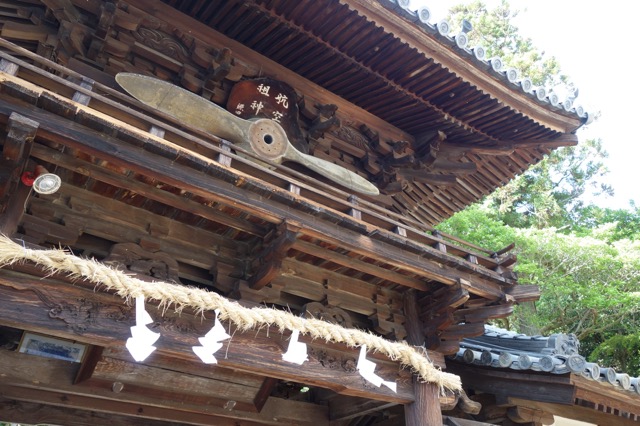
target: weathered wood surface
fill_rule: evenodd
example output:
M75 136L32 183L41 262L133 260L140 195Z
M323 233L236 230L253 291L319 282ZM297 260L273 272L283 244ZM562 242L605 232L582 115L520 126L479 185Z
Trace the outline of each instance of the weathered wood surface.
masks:
M572 404L575 396L575 388L571 382L572 378L567 375L548 375L532 373L524 373L511 370L505 371L494 369L484 369L467 365L463 366L448 362L448 371L460 375L465 387L505 398L509 397L527 399L533 401L548 402L558 404Z
M332 422L339 422L363 416L367 414L377 412L394 406L397 404L392 403L355 398L332 398L329 402L329 417Z
M286 218L295 226L299 226L308 235L348 247L352 251L365 255L371 253L386 253L390 264L399 266L425 277L453 285L459 278L475 281L470 290L490 299L501 298L503 291L499 283L506 281L489 271L478 268L471 268L472 264L450 255L446 260L466 269L472 269L475 274L452 268L446 268L421 256L382 248L385 244L378 248L374 240L345 229L337 229L326 222L315 221L311 223L303 212L311 208L320 212L323 218L346 225L352 220L349 216L331 212L297 198L286 192L279 193L268 187L272 195L271 200L249 193L240 203L237 198L238 185L247 189L257 189L260 193L263 185L249 178L232 175L225 178L235 181L236 185L220 181L213 181L194 174L187 168L164 157L151 158L141 149L125 145L104 135L99 135L43 112L12 106L3 101L0 104L0 114L19 108L22 113L38 119L42 136L59 143L64 143L97 156L108 156L114 164L130 168L139 172L185 189L200 196L216 199L227 204L242 205L249 213L261 216L266 220L278 223ZM164 146L149 138L148 143L160 149L169 150L173 156L179 154L197 162L203 160L174 146ZM378 240L389 241L391 235L375 232L371 235ZM299 206L296 211L277 202L283 201ZM367 230L367 225L353 222L353 228ZM230 171L218 166L217 172L228 176ZM405 247L412 245L404 240L392 241ZM209 161L208 167L213 173L217 166ZM428 251L424 246L415 246L423 254ZM479 272L484 274L487 278L476 276ZM171 176L167 175L167 170L171 170ZM117 158L112 156L117 152Z
M103 413L80 409L48 405L38 402L26 402L3 397L0 400L0 418L16 423L27 424L58 424L68 426L93 426L103 424L118 424L134 426L179 426L185 424L179 421L156 421L140 416L125 416L112 413ZM6 393L11 394L11 389Z
M363 141L364 147L355 147L351 140L342 135L334 141L319 137L318 144L326 149L317 155L330 155L333 160L356 168L365 151L380 156L390 153L399 156L397 144L410 139L401 135L391 135L388 123L371 114L362 117L353 113L363 110L300 77L278 64L206 26L175 13L169 6L158 4L149 5L144 2L132 2L131 6L122 3L114 10L98 6L98 2L90 3L75 1L82 17L80 21L61 16L60 48L56 52L61 63L78 63L77 57L99 62L107 72L92 71L92 76L125 70L156 74L160 78L180 80L185 87L217 100L224 99L225 92L221 88L222 82L233 83L243 77L251 77L267 67L270 74L295 83L297 87L306 96L305 108L316 114L317 105L327 105L331 103L314 97L333 97L346 105L338 105L338 113L342 117L356 117L348 121L348 128L373 127L374 131L360 133L358 140ZM401 103L393 108L373 99L369 90L354 88L355 99L372 98L372 102L391 109L402 123L431 122L434 127L443 126L467 137L474 137L466 123L435 113L440 106L427 100L429 96L439 97L449 90L460 96L460 82L434 64L429 66L410 63L406 75L437 73L445 79L434 86L409 89L410 83L390 80L389 88L393 87L406 98L417 98L413 104L432 106L419 114L412 113L415 107L397 99L393 103ZM501 175L511 176L511 166L502 159L483 162L490 171L478 170L482 178L461 182L443 196L441 190L428 184L415 184L424 191L421 198L443 206L445 215L469 203L472 198L489 191ZM326 48L325 43L313 32L292 22L289 29L304 36L311 45L325 45L322 54L314 57L312 62L319 62L319 67L303 67L304 71L317 73L346 53L339 48ZM429 218L426 223L432 223L442 219L443 213L429 207L432 203L423 202L412 205L417 211L415 217ZM385 73L363 67L357 60L353 68L359 70L348 79L352 83L361 78L363 70L374 79L387 78ZM287 21L283 15L274 13L270 6L258 4L250 7L265 14L264 19ZM504 105L493 106L480 115L483 121L492 119L491 110L504 115ZM490 148L479 150L463 164L475 164L481 155L494 153ZM527 162L515 151L509 153L518 167ZM280 27L271 20L266 34ZM99 22L95 28L87 28L85 22ZM499 147L512 145L514 141L500 141ZM355 60L348 54L341 63ZM170 22L162 21L165 16L175 16ZM170 43L175 50L173 55L167 50ZM328 78L324 83L336 83L335 78ZM31 25L35 33L42 25ZM475 92L473 99L479 102L480 95ZM90 41L88 49L82 42ZM371 84L371 79L367 78L364 84ZM518 125L506 123L508 128ZM430 120L423 119L428 112ZM416 96L416 89L423 96ZM517 120L526 120L518 115ZM171 14L163 13L166 8ZM377 89L374 94L381 95Z
M535 410L539 410L557 416L573 419L591 424L603 425L630 426L637 426L639 419L638 414L634 414L635 418L627 418L612 412L606 412L614 409L606 405L606 403L600 404L596 402L591 404L587 403L583 406L579 404L574 405L570 404L555 404L547 402L533 401L523 398L509 398L509 402L513 404Z
M133 312L119 298L97 293L50 279L46 280L7 270L0 270L0 291L5 308L0 313L0 321L5 325L77 340L81 342L105 346L122 345L130 335L129 327L133 325ZM304 368L282 361L281 357L288 345L287 338L278 332L262 330L242 333L236 332L220 351L219 366L330 389L343 394L399 403L405 403L413 400L409 372L400 368L399 364L372 355L378 364L377 373L387 380L397 380L399 393L393 393L385 387L377 388L369 386L355 369L357 351L341 345L326 345L319 342L310 342L303 338L309 346L310 360L304 364ZM205 335L211 326L210 321L202 321L184 312L180 316L168 312L163 316L151 310L158 324L154 329L163 335L157 344L159 353L199 362L190 348L197 344L197 337Z
M413 382L415 397L414 402L405 405L405 417L407 426L416 426L431 425L435 426L442 425L442 421L438 387L430 383L421 383L414 375ZM425 337L418 313L417 296L414 290L408 290L404 296L404 310L407 321L406 325L407 333L407 342L415 346L421 346L425 345Z
M83 96L94 96L100 99L99 105L109 104L109 105L114 106L113 101L91 92L80 86L76 86L75 89L77 89L76 93L83 93ZM482 256L477 257L483 265L492 268L496 266L496 260L487 258ZM465 256L466 252L462 251L458 248L450 244L449 248L449 252L454 253L459 256ZM423 240L428 236L422 232L412 232L411 237L419 240ZM373 212L373 219L379 220L384 218L378 214ZM451 236L447 237L461 243L466 244L462 241ZM371 215L372 211L367 211L368 220L372 219ZM104 126L104 121L102 121L100 125L100 131ZM137 114L135 111L129 110L129 114ZM370 208L373 206L370 202L365 204ZM108 110L112 113L117 111L112 108ZM438 239L438 243L445 243L444 240ZM84 119L85 124L92 124ZM21 66L29 67L28 63ZM483 250L481 248L473 247L481 251ZM62 79L61 83L65 81ZM114 95L120 95L115 93L114 93ZM434 244L432 242L427 244ZM157 123L152 125L156 126Z
M82 411L91 410L99 418L101 413L128 415L133 416L129 421L134 422L135 418L174 422L181 424L233 424L229 420L246 421L251 425L257 424L272 425L282 424L303 425L317 424L328 418L326 407L308 403L272 398L268 398L260 413L238 410L242 407L236 404L231 411L215 400L210 403L188 399L183 396L182 400L171 399L169 393L162 397L134 391L127 385L121 388L113 388L113 382L100 386L88 383L72 384L79 366L65 361L38 357L2 350L0 358L0 364L3 373L0 377L0 395L6 398L24 401L38 401L43 404L42 415L50 415L57 412L51 406L72 407ZM79 412L81 419L92 416L86 413Z

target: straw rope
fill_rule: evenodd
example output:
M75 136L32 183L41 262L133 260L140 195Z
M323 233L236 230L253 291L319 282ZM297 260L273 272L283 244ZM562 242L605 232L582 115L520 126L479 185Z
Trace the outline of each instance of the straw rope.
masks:
M145 282L94 260L80 258L62 250L37 250L25 248L5 236L0 235L0 267L27 261L41 266L51 272L63 272L74 278L80 278L114 291L120 296L126 298L134 298L139 296L158 301L165 306L172 306L178 310L189 307L199 312L219 310L219 319L231 322L242 331L263 326L275 326L282 330L298 330L314 339L321 339L328 342L343 343L350 347L365 345L372 350L379 352L411 369L421 380L438 385L441 390L458 391L461 387L460 378L455 375L443 372L437 368L419 351L405 342L393 342L367 332L355 329L349 329L317 319L310 319L299 317L287 312L269 308L246 308L215 293L195 288L162 282Z

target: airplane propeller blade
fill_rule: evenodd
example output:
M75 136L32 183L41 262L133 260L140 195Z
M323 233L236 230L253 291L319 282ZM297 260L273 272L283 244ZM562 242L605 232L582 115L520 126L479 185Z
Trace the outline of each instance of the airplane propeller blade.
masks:
M298 151L290 142L283 128L277 122L267 119L246 120L238 117L219 106L189 91L165 81L150 77L131 73L119 73L115 80L129 93L138 100L152 107L168 114L183 122L228 140L240 147L255 154L259 157L280 164L284 161L290 161L298 163L349 189L368 195L379 195L379 190L373 184L357 174L340 166Z

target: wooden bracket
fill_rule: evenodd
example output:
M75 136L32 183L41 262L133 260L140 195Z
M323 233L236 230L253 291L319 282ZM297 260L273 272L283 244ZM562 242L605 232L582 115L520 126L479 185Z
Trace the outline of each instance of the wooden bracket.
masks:
M25 169L28 161L39 124L35 121L14 112L8 117L7 132L0 161L0 213L2 213L0 221L0 233L11 235L17 231L17 227L24 212L24 206L30 193L30 188L20 183L20 175Z
M95 61L102 52L105 46L105 41L113 25L116 9L115 3L111 2L101 4L99 20L94 34L92 35L88 51L87 52L87 57L92 60Z
M280 227L277 237L269 245L264 248L258 258L260 265L255 274L250 278L248 282L251 289L257 290L262 288L278 275L282 267L282 260L285 258L288 251L294 244L298 237L298 229L292 229L285 221Z
M309 134L311 138L317 138L329 130L340 126L340 120L335 116L338 106L331 104L325 105L315 105L318 109L318 115L313 120L309 129Z

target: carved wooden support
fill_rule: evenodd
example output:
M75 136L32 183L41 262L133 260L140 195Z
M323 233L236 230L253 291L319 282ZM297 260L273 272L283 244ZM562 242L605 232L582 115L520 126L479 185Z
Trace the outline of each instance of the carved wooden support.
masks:
M481 335L484 333L484 323L465 323L461 324L456 324L450 326L440 334L441 340L447 341L451 341L460 342L464 338L469 337L473 337Z
M419 167L427 169L435 162L438 157L441 145L446 140L446 136L443 132L437 131L417 137L415 141L416 160L418 161Z
M282 291L283 285L271 283L272 284L257 290L250 287L246 281L241 280L237 280L230 297L238 299L244 306L263 306L266 304L272 304L281 302L282 298Z
M298 229L291 227L285 222L280 228L278 237L262 250L261 254L257 257L260 265L257 270L249 280L249 287L255 290L259 290L271 282L279 273L282 267L282 260L285 258L288 251L293 245L297 239L298 235Z
M220 83L227 77L231 70L233 61L232 54L231 50L227 48L222 48L217 54L214 61L210 65L207 76L205 80L208 84L209 82Z
M34 121L14 112L9 116L0 165L0 233L11 235L17 231L17 227L24 212L25 205L31 189L20 182L20 175L25 171L39 124Z
M456 308L465 303L470 297L469 292L459 283L453 284L455 285L443 287L424 297L420 302L421 309L419 314L421 319L426 323L430 323L431 319L450 309Z
M491 319L495 319L504 318L511 315L513 312L514 307L512 301L502 304L459 309L455 312L454 317L457 321L462 321L478 323L483 323Z
M386 336L392 337L397 340L404 340L407 334L405 327L405 317L401 314L402 306L402 301L398 294L386 292L379 288L375 296L376 312L368 318L372 321L373 327L376 331Z
M66 20L60 22L60 26L58 32L58 38L61 45L61 50L64 55L70 57L77 55L84 57L87 57L87 48L85 47L84 40L91 37L91 30L87 27L79 23Z
M115 18L116 6L114 2L106 2L100 5L100 14L97 26L94 33L92 34L91 39L87 53L87 57L95 62L105 49L105 40L109 34Z
M328 306L318 302L312 302L303 306L303 312L307 317L319 319L333 324L337 324L350 329L353 325L351 317L346 311L340 308Z
M324 133L332 129L340 127L340 120L335 116L338 106L331 104L327 104L325 105L316 105L318 112L316 116L313 120L309 128L309 133L310 137L315 139L319 137Z
M150 277L159 280L180 283L180 279L178 274L179 268L178 263L168 254L158 251L152 251L146 250L137 244L131 243L120 243L112 246L109 256L103 262L124 269L135 274L140 278Z
M79 22L81 19L81 15L77 8L72 4L71 0L41 0L51 11L55 18L59 21Z
M415 157L412 155L397 155L395 149L392 153L382 158L381 161L385 170L399 169L403 169L406 167L412 167L415 162Z
M382 193L389 195L396 194L406 189L409 185L408 181L401 176L392 168L387 168L382 170L382 173L380 174L376 183Z
M457 407L461 412L469 414L475 415L479 414L482 409L482 404L479 402L471 400L463 389L453 394L452 398L448 401L446 405L442 404L442 399L441 399L442 411L449 411L453 410Z
M380 139L379 134L379 133L375 131L370 128L365 124L361 124L359 128L362 133L368 138L371 145L374 146L378 144Z
M379 175L382 171L382 166L379 161L377 156L369 150L367 150L362 160L363 166L365 170L369 173L373 175Z
M544 425L550 425L554 424L554 416L551 414L541 410L527 407L514 406L507 409L507 416L514 422L519 424L526 423L530 423Z

